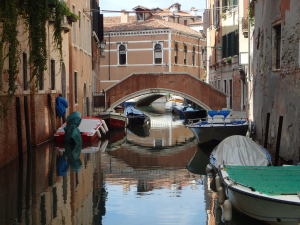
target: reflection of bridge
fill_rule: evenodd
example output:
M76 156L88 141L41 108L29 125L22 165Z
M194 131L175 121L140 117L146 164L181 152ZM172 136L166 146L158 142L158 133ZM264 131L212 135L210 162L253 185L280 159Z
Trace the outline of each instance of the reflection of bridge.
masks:
M124 161L128 165L133 168L150 168L154 167L165 168L185 168L194 155L198 148L197 140L193 139L192 140L170 148L163 149L156 151L152 150L148 147L145 147L128 143L122 145L119 149L112 151L108 151L108 154L113 156L118 159Z
M226 107L226 97L224 94L208 84L189 74L183 73L141 73L137 74L132 74L111 87L105 90L106 106L105 107L108 112L123 102L138 96L152 94L158 96L167 93L179 95L195 103L205 109L220 109Z

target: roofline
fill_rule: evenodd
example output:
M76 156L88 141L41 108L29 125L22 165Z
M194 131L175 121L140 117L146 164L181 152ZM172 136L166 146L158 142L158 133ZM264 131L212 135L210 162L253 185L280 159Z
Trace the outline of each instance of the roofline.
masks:
M180 34L188 35L198 39L200 39L204 41L205 41L205 38L201 37L201 33L200 32L198 37L196 34L192 34L182 31L171 28L159 28L157 29L152 29L136 30L130 30L114 31L105 31L104 34L108 36L109 33L114 33L131 32L142 32L152 30L161 31L159 30L167 31L165 30Z

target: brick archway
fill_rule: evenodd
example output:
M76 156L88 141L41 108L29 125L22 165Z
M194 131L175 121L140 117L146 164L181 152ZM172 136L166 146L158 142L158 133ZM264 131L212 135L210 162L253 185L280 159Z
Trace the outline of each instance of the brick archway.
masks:
M226 95L208 84L189 74L185 73L135 73L130 75L111 87L105 90L106 104L106 111L110 111L123 102L132 98L146 94L154 94L167 93L176 94L181 96L194 102L205 109L219 110L226 107Z

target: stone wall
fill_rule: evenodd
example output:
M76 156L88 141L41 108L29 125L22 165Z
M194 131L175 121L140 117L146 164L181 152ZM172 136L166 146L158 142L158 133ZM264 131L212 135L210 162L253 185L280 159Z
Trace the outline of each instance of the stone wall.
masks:
M287 161L300 162L300 141L299 137L300 133L300 107L299 103L300 93L300 65L299 60L300 19L299 15L300 5L300 1L296 0L283 0L279 1L267 0L264 1L260 0L255 2L255 20L254 43L253 65L254 81L254 115L257 139L263 144L268 132L267 145L268 149L275 155L276 143L278 135L279 117L283 116L282 132L280 140L281 142L280 146L279 157ZM280 69L274 69L274 49L272 43L274 43L274 35L273 26L281 22L281 64ZM270 125L267 133L266 130L267 113L270 113Z

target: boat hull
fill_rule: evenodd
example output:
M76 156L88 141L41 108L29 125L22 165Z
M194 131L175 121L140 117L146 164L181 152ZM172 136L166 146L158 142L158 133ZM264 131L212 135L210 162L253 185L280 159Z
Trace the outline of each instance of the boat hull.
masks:
M226 194L228 198L231 202L234 207L241 212L253 218L265 221L292 221L299 222L300 218L300 205L295 205L277 201L263 199L262 197L249 194L233 188L226 188Z
M125 128L127 125L127 117L125 115L118 113L111 113L107 114L101 114L100 117L105 120L106 123L110 129L116 129Z
M200 144L208 142L212 140L222 141L224 139L230 136L235 135L246 135L248 128L248 124L244 124L246 125L230 126L222 126L202 127L189 127L192 131L196 137L199 143Z

